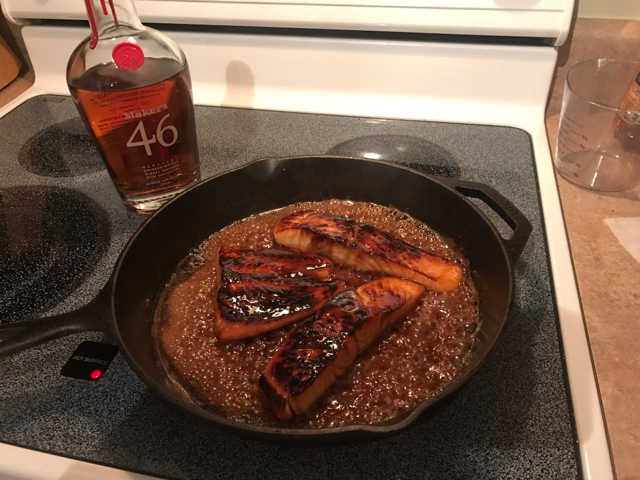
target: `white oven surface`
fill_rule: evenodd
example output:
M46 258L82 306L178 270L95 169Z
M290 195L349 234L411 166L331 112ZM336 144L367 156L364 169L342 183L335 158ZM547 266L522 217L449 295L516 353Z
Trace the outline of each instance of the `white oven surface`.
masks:
M143 23L168 23L172 24L334 29L469 35L499 35L550 38L562 45L568 32L574 0L538 0L534 1L510 0L255 0L249 2L244 0L137 0L136 5ZM1 0L4 14L16 22L32 19L86 20L84 3L73 0Z

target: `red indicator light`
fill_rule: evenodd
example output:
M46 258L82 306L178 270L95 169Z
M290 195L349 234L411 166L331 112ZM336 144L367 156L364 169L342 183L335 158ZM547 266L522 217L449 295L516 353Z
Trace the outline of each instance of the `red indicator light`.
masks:
M98 379L102 374L102 372L103 371L95 369L97 370L92 371L90 375L92 379Z

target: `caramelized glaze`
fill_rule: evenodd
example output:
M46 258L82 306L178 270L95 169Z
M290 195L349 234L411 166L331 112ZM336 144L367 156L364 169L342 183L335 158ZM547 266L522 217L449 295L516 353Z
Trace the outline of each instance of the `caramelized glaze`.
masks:
M317 203L301 203L241 220L215 233L194 251L180 266L159 302L154 329L160 358L173 382L195 402L237 421L259 425L319 428L358 424L372 424L393 418L439 392L453 379L466 359L475 337L479 322L476 290L471 280L467 262L453 246L424 224L393 208L360 202L331 200ZM267 249L276 247L272 233L274 227L284 217L302 209L341 215L386 231L411 245L460 264L465 272L459 287L449 292L425 291L414 310L383 334L346 369L307 413L286 422L277 419L258 385L260 375L288 333L298 323L248 339L220 343L215 326L217 279L217 252L225 244L234 243L243 248ZM347 266L337 264L333 274L356 288L384 274L358 271Z

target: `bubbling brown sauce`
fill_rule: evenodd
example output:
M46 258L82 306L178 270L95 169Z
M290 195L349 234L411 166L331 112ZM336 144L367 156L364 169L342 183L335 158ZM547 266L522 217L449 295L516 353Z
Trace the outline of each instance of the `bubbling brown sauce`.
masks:
M477 292L471 280L467 262L455 248L423 223L393 208L360 202L331 200L317 203L301 203L243 219L213 234L186 258L161 297L154 327L160 359L174 385L197 404L237 421L264 426L285 426L303 428L322 428L358 424L372 424L391 419L441 391L455 376L466 360L479 326ZM456 261L464 266L465 276L459 287L453 291L444 293L425 291L416 309L385 332L363 353L325 393L307 413L285 423L275 417L258 385L258 380L268 362L295 324L250 339L228 342L218 342L215 330L216 290L216 253L223 244L234 243L245 248L259 249L275 247L272 230L284 216L304 210L342 215L387 231L409 243L422 249ZM337 265L335 276L347 281L355 288L382 275Z

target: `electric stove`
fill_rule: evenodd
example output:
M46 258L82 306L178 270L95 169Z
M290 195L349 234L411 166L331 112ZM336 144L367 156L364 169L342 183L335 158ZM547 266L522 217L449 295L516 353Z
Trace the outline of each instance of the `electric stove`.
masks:
M118 354L96 382L61 376L61 369L83 341L111 342L101 334L88 333L69 336L0 360L0 473L19 478L138 478L132 472L163 478L363 478L613 478L608 447L544 126L544 109L556 58L555 48L566 36L573 3L545 0L540 7L482 6L475 22L467 1L458 0L455 8L436 5L438 1L400 2L411 15L370 20L389 6L360 4L367 19L329 20L329 12L354 2L313 2L317 16L300 13L291 2L283 2L279 11L267 0L255 3L264 18L241 2L187 2L169 27L164 9L179 2L139 2L143 21L154 21L183 47L191 66L203 178L211 177L257 158L330 153L385 159L428 173L487 183L513 202L533 224L533 232L516 269L516 303L503 339L481 370L451 399L397 435L357 444L293 447L246 440L219 429L173 407L148 390ZM37 80L30 90L0 110L0 144L4 146L0 166L0 322L7 323L64 312L85 305L105 284L121 249L147 217L125 210L81 122L66 89L64 70L69 54L88 32L86 24L76 24L77 8L68 3L54 14L48 4L38 10L33 2L3 1L4 12L17 21L28 21L23 34ZM517 9L510 26L492 24L494 18L508 18ZM492 215L503 235L510 231ZM244 9L243 22L231 13ZM207 13L220 6L220 17ZM440 17L423 17L440 9ZM281 24L269 14L280 12Z

